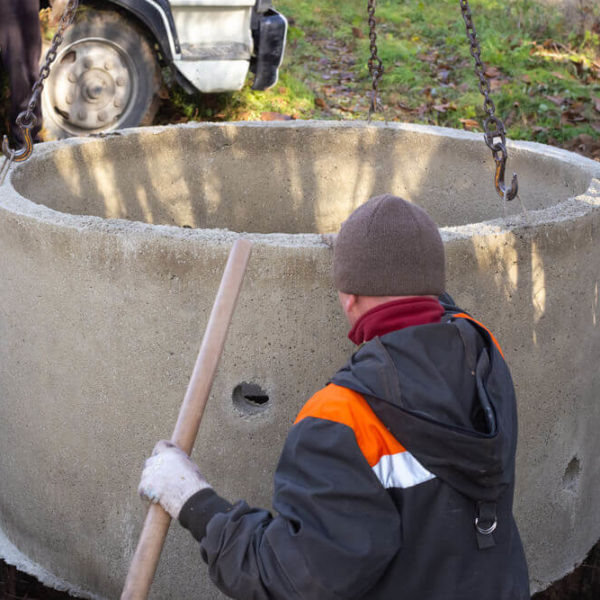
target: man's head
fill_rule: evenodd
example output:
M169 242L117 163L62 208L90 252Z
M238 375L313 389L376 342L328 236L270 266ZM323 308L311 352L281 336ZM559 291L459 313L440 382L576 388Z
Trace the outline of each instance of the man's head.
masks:
M424 210L398 197L387 194L372 198L355 210L342 225L334 246L334 283L339 292L342 306L352 325L361 314L377 305L398 297L413 296L438 296L445 291L445 258L444 247L437 227ZM354 297L349 303L348 296Z

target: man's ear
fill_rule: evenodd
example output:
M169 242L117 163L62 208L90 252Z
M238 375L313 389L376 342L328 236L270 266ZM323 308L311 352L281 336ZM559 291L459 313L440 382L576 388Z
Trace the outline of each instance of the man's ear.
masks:
M354 311L356 308L358 304L359 298L359 296L355 294L348 294L347 304L349 312L350 311Z
M338 292L339 301L345 314L350 317L354 313L358 300L358 296L354 294L349 294L341 292Z

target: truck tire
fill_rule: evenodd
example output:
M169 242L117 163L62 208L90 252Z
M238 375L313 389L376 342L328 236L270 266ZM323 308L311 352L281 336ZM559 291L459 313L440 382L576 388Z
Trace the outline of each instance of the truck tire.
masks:
M158 92L161 82L157 56L142 29L118 12L82 8L78 13L74 23L66 32L42 94L42 105L44 125L48 138L59 139L72 136L109 131L151 123L159 104Z

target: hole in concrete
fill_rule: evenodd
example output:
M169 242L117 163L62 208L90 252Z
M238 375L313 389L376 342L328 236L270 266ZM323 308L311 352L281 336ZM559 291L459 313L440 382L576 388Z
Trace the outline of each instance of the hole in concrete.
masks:
M232 396L234 406L237 410L246 415L254 415L263 412L268 408L270 399L268 394L257 384L253 383L242 382L234 388Z
M581 466L580 461L576 455L569 463L567 467L563 476L563 484L566 490L574 490L579 480L580 475L581 471Z

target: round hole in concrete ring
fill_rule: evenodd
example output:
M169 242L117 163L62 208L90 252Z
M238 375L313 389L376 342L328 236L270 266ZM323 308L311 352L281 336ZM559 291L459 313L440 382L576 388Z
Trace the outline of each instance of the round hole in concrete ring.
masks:
M242 382L235 387L232 394L233 405L237 410L244 415L256 415L265 411L270 406L270 400L269 396L258 384L254 383Z
M581 472L581 464L579 458L576 456L574 456L569 463L567 467L563 476L563 485L566 490L571 491L575 491L580 478Z

